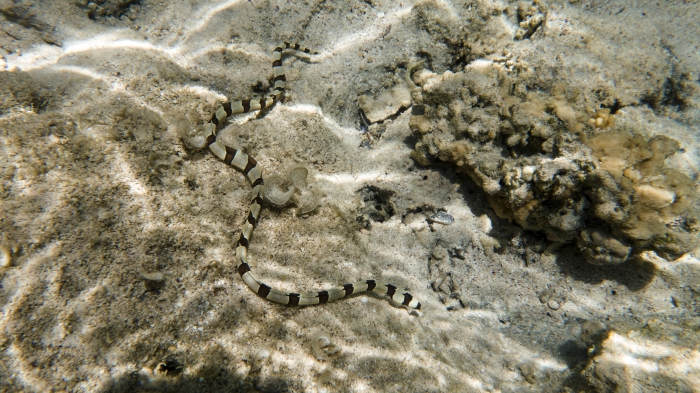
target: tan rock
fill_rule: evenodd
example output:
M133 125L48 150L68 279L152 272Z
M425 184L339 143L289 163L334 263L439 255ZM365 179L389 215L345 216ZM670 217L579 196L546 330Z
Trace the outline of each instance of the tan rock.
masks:
M370 122L373 123L387 119L401 110L407 108L411 105L411 95L409 90L405 85L401 84L384 91L375 98L365 95L359 96L359 105Z

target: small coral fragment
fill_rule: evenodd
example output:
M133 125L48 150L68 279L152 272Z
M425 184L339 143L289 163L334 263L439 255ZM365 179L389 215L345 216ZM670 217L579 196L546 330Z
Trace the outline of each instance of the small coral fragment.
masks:
M435 223L445 225L450 225L454 222L454 218L449 214L445 211L441 210L438 210L438 211L431 215L428 219L431 223Z
M537 29L541 26L545 19L543 12L546 12L546 8L537 1L534 1L532 5L522 2L518 4L518 15L520 20L519 27L520 27L516 32L515 39L519 40L529 38L534 34Z

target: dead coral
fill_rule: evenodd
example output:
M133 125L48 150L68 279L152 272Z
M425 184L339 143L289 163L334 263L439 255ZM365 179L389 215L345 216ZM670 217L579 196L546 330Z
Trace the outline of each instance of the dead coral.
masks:
M607 108L596 112L590 128L586 126L588 116L577 99L579 92L558 84L550 97L540 93L520 93L512 87L518 83L495 64L491 67L469 68L459 73L413 75L421 94L414 94L414 104L422 107L420 113L412 116L409 125L418 140L412 156L422 165L436 160L454 164L459 172L465 173L484 190L491 205L499 216L512 220L525 229L545 232L551 241L576 243L591 264L604 265L621 263L638 252L653 250L667 258L674 258L698 246L700 227L695 207L698 201L696 185L686 174L665 165L666 159L679 150L679 143L667 137L645 138L639 132L616 129L613 116Z
M616 130L596 135L589 140L593 155L599 159L601 167L611 174L624 193L633 202L627 211L628 213L619 223L619 230L634 240L636 244L645 248L651 248L665 256L673 258L691 250L698 245L697 235L700 230L695 206L698 202L696 185L686 174L665 165L666 159L676 153L680 148L678 142L663 135L648 140L627 130Z

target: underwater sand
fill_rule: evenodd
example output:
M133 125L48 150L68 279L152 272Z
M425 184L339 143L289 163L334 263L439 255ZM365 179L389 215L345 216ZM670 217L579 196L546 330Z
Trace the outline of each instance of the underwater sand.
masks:
M700 391L700 264L698 249L672 262L653 255L610 267L591 266L572 245L559 245L496 216L477 184L445 165L419 166L411 157L416 140L408 126L412 111L406 104L406 68L423 58L424 68L439 75L472 67L502 67L517 76L518 67L528 67L541 78L540 88L563 80L594 101L612 97L619 103L617 122L650 137L663 134L678 140L682 149L667 162L692 176L700 165L700 4L695 1L555 1L520 4L534 7L532 24L519 16L517 1L190 1L0 1L0 350L0 392L580 392ZM296 216L294 205L264 210L250 245L251 269L269 285L287 291L314 291L362 279L384 280L410 292L424 307L411 313L380 296L361 295L319 306L296 308L275 304L253 295L235 271L234 240L247 214L250 186L242 175L207 151L193 152L184 147L177 124L204 125L221 101L263 97L270 92L272 48L284 41L297 42L321 53L314 56L285 51L286 98L262 114L237 115L219 132L219 140L252 154L265 174L284 173L295 164L305 164L322 199L313 215ZM369 130L360 115L360 101L373 108Z

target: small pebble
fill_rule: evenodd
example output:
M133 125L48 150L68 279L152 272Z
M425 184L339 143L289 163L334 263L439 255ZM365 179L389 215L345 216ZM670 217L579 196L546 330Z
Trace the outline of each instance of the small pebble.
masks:
M581 334L580 338L586 345L590 346L596 343L601 341L605 336L608 329L606 325L599 321L593 320L585 321L581 324Z
M155 374L155 371L153 370L149 367L142 367L140 371L139 372L142 376L147 377L151 376Z
M479 227L482 232L486 234L488 234L492 229L492 223L488 215L484 214L478 218Z
M153 273L142 273L141 275L145 282L146 290L149 291L153 291L157 292L162 288L165 283L165 278L163 274L159 272Z
M549 300L549 302L547 303L550 309L551 308L553 310L557 310L560 308L560 304L557 301L553 300Z
M430 216L429 219L432 222L441 224L445 225L449 225L453 223L454 222L454 218L449 214L443 211L438 211Z
M149 281L159 282L164 280L164 276L163 274L159 272L154 272L156 273L142 273L142 276L144 280Z
M537 293L538 297L538 299L542 305L546 303L552 298L553 294L551 290L547 288L545 288Z
M11 266L12 261L11 258L11 254L10 247L6 245L0 245L0 267L7 267Z
M385 13L384 12L380 12L377 14L379 18L383 18L385 15Z

